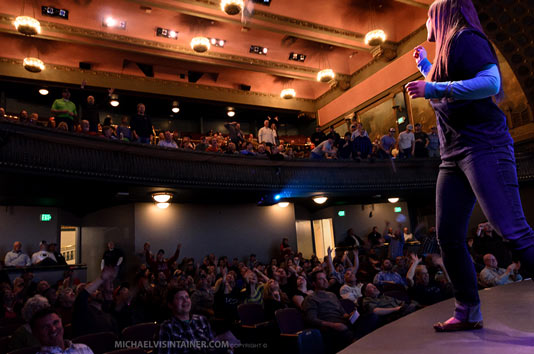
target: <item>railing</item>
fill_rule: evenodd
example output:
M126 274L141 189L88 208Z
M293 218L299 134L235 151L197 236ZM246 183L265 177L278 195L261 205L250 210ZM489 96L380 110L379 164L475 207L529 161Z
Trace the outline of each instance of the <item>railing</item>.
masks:
M199 188L254 190L278 190L338 192L358 192L412 190L434 188L438 171L439 159L414 159L402 161L378 160L374 162L289 160L285 161L275 161L245 156L186 151L105 140L101 138L86 136L4 121L0 121L0 171L21 174L35 174L70 178L109 181L143 185L171 186L183 188ZM518 170L521 181L534 180L534 163L531 154L518 158Z

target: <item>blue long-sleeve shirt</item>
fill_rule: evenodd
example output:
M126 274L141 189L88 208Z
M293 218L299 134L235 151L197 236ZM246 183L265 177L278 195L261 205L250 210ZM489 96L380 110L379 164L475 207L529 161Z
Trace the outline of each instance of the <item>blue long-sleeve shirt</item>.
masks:
M484 67L482 71L478 72L474 78L460 81L434 82L427 82L425 88L425 98L430 99L448 97L461 100L470 100L481 99L495 95L500 91L501 79L497 65L491 64ZM421 73L426 77L432 68L432 64L425 58L419 62L418 67Z

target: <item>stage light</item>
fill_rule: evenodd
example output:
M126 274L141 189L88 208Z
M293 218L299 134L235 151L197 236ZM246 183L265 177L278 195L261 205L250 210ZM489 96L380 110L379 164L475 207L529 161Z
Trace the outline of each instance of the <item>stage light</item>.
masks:
M297 61L302 62L304 62L306 58L306 55L292 52L289 55L289 60Z
M161 37L172 39L177 39L178 37L178 32L177 32L174 30L167 29L158 27L156 30L156 36Z
M249 52L261 55L265 55L268 53L268 49L264 47L253 45L251 45L250 48Z
M397 203L399 200L399 198L395 198L397 197L393 198L388 198L388 201L391 203Z
M68 10L55 8L51 6L42 6L42 15L62 18L68 20L69 12Z
M289 202L279 202L277 205L282 208L286 208L289 204Z
M314 197L313 200L315 203L320 204L324 204L327 200L329 198L322 196L324 197Z
M109 16L104 19L103 18L102 26L104 27L113 28L117 28L125 30L126 28L126 21L120 21L110 16Z
M281 199L281 195L280 194L276 194L274 197L274 201L275 200L277 201Z
M42 88L38 91L41 95L45 96L49 94L49 92L46 88Z
M157 192L159 193L154 193L152 194L152 198L155 202L160 203L166 203L170 201L172 199L173 195L172 193L168 192Z

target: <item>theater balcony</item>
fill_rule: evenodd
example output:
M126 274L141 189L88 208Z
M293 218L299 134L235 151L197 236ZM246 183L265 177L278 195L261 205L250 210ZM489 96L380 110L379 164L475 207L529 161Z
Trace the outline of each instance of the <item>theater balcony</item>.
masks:
M438 172L439 160L431 159L415 159L404 161L384 161L378 160L373 162L289 160L278 162L260 158L185 151L106 140L98 137L85 136L4 121L0 123L0 151L1 205L52 205L69 207L80 214L106 206L134 202L150 201L151 192L163 189L175 192L175 202L191 203L196 201L257 202L263 197L278 194L288 201L323 194L340 201L365 203L385 201L386 197L393 195L406 199L417 195L432 198ZM531 143L526 142L516 149L523 151L517 154L519 183L526 183L534 180L534 162ZM275 202L267 197L264 202L271 205Z

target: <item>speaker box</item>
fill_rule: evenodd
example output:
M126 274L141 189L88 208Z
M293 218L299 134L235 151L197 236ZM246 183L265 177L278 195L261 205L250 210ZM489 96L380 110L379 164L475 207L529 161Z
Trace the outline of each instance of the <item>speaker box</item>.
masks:
M239 87L239 89L245 91L249 91L251 90L251 86L250 85L240 84Z
M92 68L92 64L87 62L79 62L79 68L85 70L91 70Z

